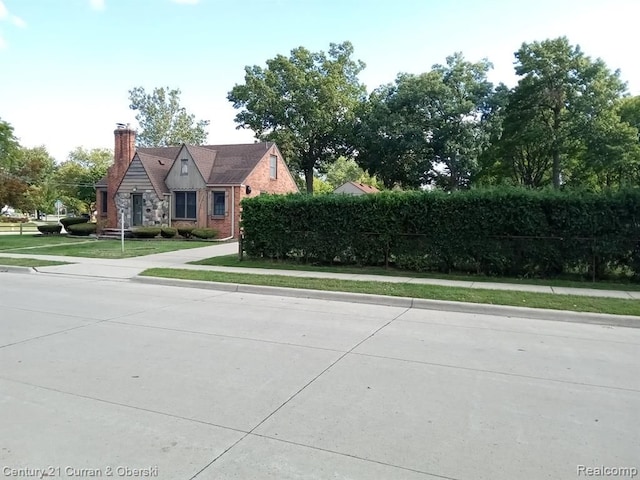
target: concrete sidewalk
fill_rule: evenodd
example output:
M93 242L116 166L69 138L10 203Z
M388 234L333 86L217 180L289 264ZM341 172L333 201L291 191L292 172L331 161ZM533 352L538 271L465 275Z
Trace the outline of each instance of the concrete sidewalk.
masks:
M521 284L498 282L478 282L428 278L308 271L231 267L223 267L192 265L188 262L237 253L239 245L234 242L137 257L122 259L107 259L45 255L5 253L0 252L0 256L19 258L31 258L70 262L70 265L39 267L35 270L42 273L74 275L103 278L132 279L148 268L175 268L261 275L278 275L294 277L319 278L361 281L373 281L395 283L407 283L480 289L503 290L613 298L630 299L640 299L640 292L634 291L606 290L585 288L556 287L541 285Z

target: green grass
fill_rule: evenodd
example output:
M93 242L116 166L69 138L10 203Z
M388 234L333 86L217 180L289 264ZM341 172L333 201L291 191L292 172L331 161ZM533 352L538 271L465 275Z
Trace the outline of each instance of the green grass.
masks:
M403 270L391 267L387 268L371 266L337 265L322 265L306 264L292 260L277 260L245 258L241 262L236 254L214 257L188 263L200 265L272 269L303 271L314 271L366 275L398 276L402 277L442 279L475 282L492 282L563 287L629 291L640 291L640 284L620 281L601 281L595 282L578 279L576 275L573 279L561 278L541 279L531 278L493 277L478 275L451 274L418 272Z
M45 255L53 255L96 258L126 258L200 247L210 245L211 243L196 241L162 240L125 240L125 253L122 254L120 241L114 240L99 240L84 238L70 238L63 235L46 236L4 235L0 237L0 252Z
M258 275L179 269L153 268L144 271L140 275L167 278L283 287L371 294L452 301L551 309L640 316L640 301L623 299L580 296L482 289L475 289L404 283L394 283L371 281L361 281L291 277L279 275Z
M26 235L0 235L0 252L7 252L19 249L32 249L32 247L37 247L55 245L67 245L81 242L85 242L89 239L70 238L64 235L33 235L30 234ZM15 253L20 253L16 251Z
M0 255L0 265L5 266L12 266L35 267L40 267L62 265L66 265L70 262L53 261L36 259L28 258L21 258L1 257Z

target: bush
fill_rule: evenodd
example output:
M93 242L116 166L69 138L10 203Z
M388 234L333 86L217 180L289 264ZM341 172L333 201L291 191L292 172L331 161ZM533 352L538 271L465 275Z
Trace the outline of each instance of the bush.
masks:
M30 220L26 217L18 217L1 215L0 218L0 223L25 223L29 221Z
M37 226L38 231L43 234L47 235L54 234L60 234L62 229L62 225L58 224L47 224L45 225L41 225Z
M210 228L194 228L191 232L191 236L201 239L208 239L215 238L218 234L217 230Z
M67 230L70 234L80 236L87 236L91 234L95 234L97 227L95 223L75 223L77 224L72 224L67 227Z
M161 227L139 227L132 230L132 232L135 238L144 238L148 239L157 237L161 232Z
M394 264L407 269L444 272L457 271L481 274L547 277L566 272L581 272L590 277L601 278L614 271L640 269L640 247L634 251L640 235L640 189L600 194L568 191L536 191L512 188L452 192L385 192L374 195L350 196L265 195L243 200L242 209L245 250L249 256L274 258L295 257L307 261L330 263L336 261L366 265Z
M192 225L188 225L186 226L179 226L177 227L177 231L179 235L185 238L191 238L192 234L192 232L196 227Z
M164 238L172 238L176 236L177 234L177 229L168 227L162 227L161 230L161 236Z
M59 222L64 226L67 231L68 229L67 227L71 225L87 223L89 219L88 217L84 217L80 216L82 217L65 217L60 219Z

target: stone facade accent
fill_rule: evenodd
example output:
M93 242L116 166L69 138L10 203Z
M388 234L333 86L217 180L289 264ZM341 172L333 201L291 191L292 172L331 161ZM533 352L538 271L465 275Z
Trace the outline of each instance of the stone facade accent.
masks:
M169 203L167 197L159 198L155 192L143 192L142 197L143 202L142 209L142 226L167 226L169 223ZM125 228L133 228L132 221L133 209L132 194L118 193L116 199L117 226L120 226L122 218L120 212L124 210L124 224Z

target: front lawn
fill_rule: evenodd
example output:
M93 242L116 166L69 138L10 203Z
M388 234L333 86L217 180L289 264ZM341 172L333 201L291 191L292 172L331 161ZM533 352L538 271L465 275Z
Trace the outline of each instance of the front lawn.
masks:
M640 301L623 299L554 294L465 288L405 283L393 283L373 281L336 280L338 279L294 277L279 275L258 275L183 269L153 268L143 271L141 275L146 276L192 280L282 287L383 295L427 299L526 307L612 314L640 316Z
M84 238L70 238L64 235L40 236L0 236L0 252L13 253L98 258L126 258L200 247L211 245L211 243L192 240L187 241L154 239L155 240L136 240L130 239L125 241L125 253L121 253L121 242L117 240L100 240Z
M95 241L85 238L70 238L65 235L44 235L38 234L34 235L28 234L30 235L0 235L0 252L24 253L17 250L20 249L29 249L27 253L31 251L32 247L38 247L54 245L67 245L80 242Z
M490 282L539 285L562 287L600 289L605 290L640 291L640 284L620 281L600 281L594 282L576 277L544 279L504 277L492 277L480 275L449 274L430 272L429 273L403 270L391 267L387 268L371 266L339 265L325 265L307 264L293 260L279 260L244 258L241 262L236 254L214 257L188 263L200 265L271 269L302 271L315 271L365 275L375 275L420 278L427 278L475 282Z

